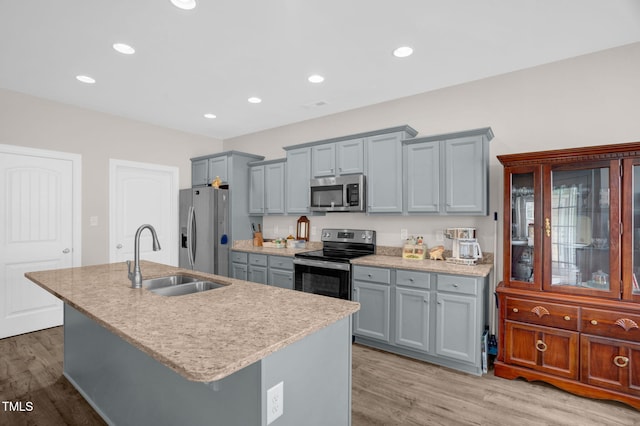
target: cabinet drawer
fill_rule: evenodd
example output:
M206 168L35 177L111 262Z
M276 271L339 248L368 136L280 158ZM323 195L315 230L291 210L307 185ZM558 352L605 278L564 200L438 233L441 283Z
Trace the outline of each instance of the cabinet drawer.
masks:
M632 341L640 342L640 315L620 312L587 308L582 308L581 331L588 334L597 335Z
M508 297L506 300L506 313L507 319L522 322L542 325L576 331L578 330L579 308L574 306L565 305L540 301L512 298Z
M430 280L431 274L426 272L421 272L406 270L397 270L396 275L396 284L398 285L414 287L428 289L430 289Z
M269 256L269 267L272 268L282 269L293 270L293 258L289 257L281 256Z
M446 275L438 274L437 279L437 290L465 294L477 295L477 281L475 278L469 277L450 275Z
M250 255L249 253L249 263L250 265L263 266L267 266L267 255L255 254L251 253Z
M353 271L353 279L358 280L390 284L390 270L388 269L360 266L354 266Z
M233 263L241 263L246 264L247 260L248 254L244 252L240 252L232 251L231 255L231 259Z

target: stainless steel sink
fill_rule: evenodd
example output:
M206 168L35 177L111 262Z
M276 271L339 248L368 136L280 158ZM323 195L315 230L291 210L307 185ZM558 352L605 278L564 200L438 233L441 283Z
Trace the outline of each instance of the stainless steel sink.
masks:
M203 280L198 278L180 274L175 275L167 276L150 279L142 280L142 286L150 290L166 287L195 282Z
M230 283L217 283L199 278L181 274L167 276L144 280L142 282L142 286L147 289L156 294L164 296L177 296L206 291L230 285Z
M209 281L198 281L194 282L159 288L152 289L151 291L156 294L166 296L177 296L206 291L222 287L225 285L217 283Z

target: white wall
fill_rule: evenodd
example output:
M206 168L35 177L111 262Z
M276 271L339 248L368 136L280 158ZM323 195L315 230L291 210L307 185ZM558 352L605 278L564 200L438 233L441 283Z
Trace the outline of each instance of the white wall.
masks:
M110 158L138 161L179 167L181 188L191 187L190 157L222 151L222 141L172 130L102 113L87 110L0 89L0 144L16 145L81 154L82 158L82 260L84 265L109 262L108 249L108 204L108 179ZM98 226L89 226L89 216L98 216Z
M234 149L263 155L269 159L283 157L286 153L279 147L405 124L414 127L422 136L490 126L496 135L490 144L491 153L490 180L490 212L499 211L500 231L502 226L502 168L496 158L500 154L636 141L640 141L640 122L637 103L640 96L640 80L637 76L640 68L640 42L630 45L418 95L223 141L225 150ZM343 227L369 228L377 230L379 244L401 246L400 229L407 228L410 234L422 234L430 246L438 244L435 238L436 230L451 226L477 226L482 248L493 252L494 225L493 216L479 218L378 216L358 214L333 214L323 217L310 217L311 225L319 227ZM287 235L289 226L296 224L297 216L266 217L264 221L265 237L274 236L274 228L278 226L278 236ZM320 239L317 233L313 239Z

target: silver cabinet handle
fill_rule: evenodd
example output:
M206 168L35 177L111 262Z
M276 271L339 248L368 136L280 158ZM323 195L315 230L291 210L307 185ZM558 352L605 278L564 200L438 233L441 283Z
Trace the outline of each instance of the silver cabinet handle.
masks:
M65 248L62 252L62 253L66 254L70 252L70 249L69 248Z
M120 249L124 246L122 244L117 244L116 249Z

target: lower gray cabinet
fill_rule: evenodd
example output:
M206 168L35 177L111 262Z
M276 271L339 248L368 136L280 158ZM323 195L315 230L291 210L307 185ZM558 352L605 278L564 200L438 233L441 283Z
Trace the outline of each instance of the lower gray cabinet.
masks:
M248 257L249 258L248 265L248 280L254 282L263 284L267 284L268 280L267 271L267 255L258 254L250 253Z
M285 256L280 256L232 251L231 255L232 265L232 277L238 279L246 280L258 283L271 285L283 288L292 289L294 288L293 258Z
M231 251L231 277L237 279L243 280L247 280L248 276L248 264L247 266L248 258L248 254L244 252Z
M487 278L365 266L353 265L353 282L354 300L361 304L361 309L354 316L354 335L356 342L392 352L445 366L478 375L482 375L481 348L481 339L485 324L485 294Z
M293 259L290 257L269 255L269 269L268 284L274 286L290 289L294 289L294 284Z
M390 322L390 270L388 269L354 266L353 271L353 299L361 304L361 309L354 316L354 334L363 336L385 342L390 342L390 336L389 330Z

